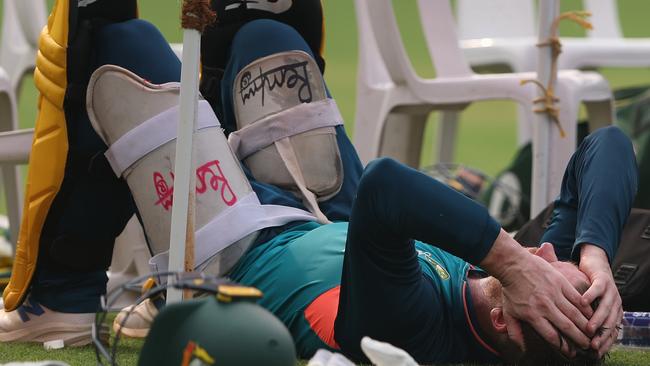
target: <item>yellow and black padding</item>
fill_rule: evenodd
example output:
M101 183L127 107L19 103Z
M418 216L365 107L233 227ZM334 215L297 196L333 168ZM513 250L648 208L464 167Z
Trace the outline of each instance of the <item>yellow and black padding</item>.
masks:
M36 86L39 91L38 111L25 194L24 209L11 279L4 292L4 307L9 311L16 309L22 302L28 291L37 265L65 271L84 271L109 265L114 240L127 221L121 222L132 204L126 185L113 176L101 151L105 148L86 122L85 111L85 89L92 70L92 57L93 53L92 34L96 28L108 23L122 21L137 17L137 4L135 0L101 0L93 1L57 0L40 37L34 77Z

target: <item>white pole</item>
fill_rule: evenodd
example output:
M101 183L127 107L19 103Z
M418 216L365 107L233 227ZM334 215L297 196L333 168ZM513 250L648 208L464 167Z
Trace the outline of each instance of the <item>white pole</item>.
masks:
M549 190L550 164L550 138L554 122L547 113L536 113L533 122L533 160L531 206L531 217L534 217L545 208L551 199ZM539 0L539 28L538 43L544 43L552 36L551 31L553 22L559 14L559 0ZM555 88L556 75L551 75L552 55L552 47L538 47L537 79L548 88ZM544 97L544 92L540 89L538 94L540 98Z
M194 231L194 207L195 181L192 140L196 125L196 119L198 100L200 49L201 34L195 29L184 29L180 97L180 107L174 173L175 171L170 241L169 266L169 271L186 271L186 243L190 243L193 251ZM167 294L167 304L181 301L183 297L182 291L169 287ZM188 264L192 267L193 267L193 263Z

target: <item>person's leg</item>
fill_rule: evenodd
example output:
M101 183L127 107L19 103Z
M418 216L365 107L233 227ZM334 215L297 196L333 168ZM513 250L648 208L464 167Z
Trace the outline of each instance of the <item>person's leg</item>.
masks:
M605 250L611 263L615 254L623 227L628 216L637 190L638 172L631 143L620 129L612 126L595 131L583 141L568 163L563 180L560 195L556 201L551 222L539 243L549 242L553 244L559 259L578 261L579 256L579 245L583 243L595 244Z
M435 361L435 347L445 329L439 329L445 306L433 281L422 274L412 239L429 243L478 264L487 253L499 233L500 227L489 215L485 208L439 182L415 170L389 159L383 158L371 162L363 173L350 219L342 276L340 300L335 327L335 337L345 354L360 360L365 359L359 347L361 338L366 335L379 340L386 341L404 349L420 362Z
M295 29L285 24L273 20L263 19L249 22L239 30L233 39L229 54L229 60L221 83L222 91L221 110L217 114L223 116L221 123L227 135L237 129L233 104L233 85L238 72L257 59L278 53L295 50L304 51L313 57L310 47ZM339 124L336 128L336 138L343 166L343 182L340 191L327 201L318 203L322 211L331 221L347 221L362 170L362 165L353 146L348 137L343 126ZM291 193L278 188L255 180L245 166L244 168L253 187L263 204L276 204L303 208L302 203Z
M73 175L66 174L61 192L57 196L43 229L37 270L32 284L31 299L53 310L68 313L91 313L97 311L100 296L106 292L106 272L111 260L114 241L136 209L126 182L113 174L103 154L107 147L92 128L85 107L75 119L74 130L70 132L70 149L77 155L92 156L91 169L79 170ZM130 70L153 83L180 81L180 62L158 30L148 22L141 20L131 20L104 26L94 33L94 55L93 69L105 64L114 64Z

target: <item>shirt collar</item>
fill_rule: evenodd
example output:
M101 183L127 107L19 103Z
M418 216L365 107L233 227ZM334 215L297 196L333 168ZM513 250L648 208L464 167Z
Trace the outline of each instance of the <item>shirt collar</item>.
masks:
M484 355L480 355L489 360L487 361L500 361L501 359L500 354L488 343L487 338L481 330L477 320L473 305L470 291L467 280L468 276L467 276L462 286L462 296L464 312L465 317L469 331L476 342ZM468 275L470 271L477 271L473 266L468 269Z

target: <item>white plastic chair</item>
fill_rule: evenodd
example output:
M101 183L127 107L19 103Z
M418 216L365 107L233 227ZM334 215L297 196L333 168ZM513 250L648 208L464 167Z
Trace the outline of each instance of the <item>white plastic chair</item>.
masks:
M14 90L17 91L23 76L33 70L35 65L35 57L38 47L38 39L43 27L46 23L46 16L47 10L45 0L4 0L3 9L3 13L2 34L0 52L0 64L6 71L9 76Z
M532 84L520 85L521 79L535 79L536 73L478 75L471 71L458 45L452 11L448 0L419 0L418 4L422 27L437 77L425 80L416 74L405 51L390 0L355 0L360 41L356 116L354 142L362 161L366 162L378 156L392 155L411 165L417 165L416 155L422 138L418 125L423 125L428 112L435 109L445 111L438 136L439 161L451 161L455 140L458 112L474 101L501 99L513 100L528 110L526 122L533 120L532 103L538 92ZM565 165L575 148L576 126L580 102L585 102L594 129L613 121L612 96L606 81L597 73L585 73L573 70L560 72L555 93L560 99L560 121L567 134L565 139L560 138L558 129L551 125L551 143L549 176L536 178L548 180L550 196L559 193L560 182Z
M6 201L9 220L9 230L12 243L16 243L21 218L22 206L22 184L17 164L23 164L27 162L32 139L33 130L18 130L18 119L16 107L16 97L24 76L32 72L34 68L39 36L43 27L46 23L46 5L44 0L5 0L3 4L2 35L0 46L0 94L2 99L0 103L0 161L2 180Z
M4 137L4 131L14 131L18 127L16 100L14 92L14 87L6 72L0 67L0 137L0 168L2 179L2 183L6 200L7 212L9 220L9 232L12 244L15 245L21 218L22 206L22 187L20 177L20 172L16 164L24 161L31 145L31 135L28 133L12 132Z
M457 0L457 12L460 44L471 67L483 67L506 66L515 72L534 71L537 61L535 48L537 43L536 30L536 19L533 0ZM561 69L574 69L608 67L650 67L650 38L623 38L620 26L616 0L583 0L584 8L592 13L590 20L595 29L587 31L587 37L561 37L562 51L557 65ZM519 132L518 141L522 143L530 140L530 132L524 127Z
M536 19L532 0L458 0L457 8L460 44L471 66L479 66L500 64L509 66L515 72L535 70L536 61L533 49L537 41L535 35ZM593 67L650 67L650 38L623 38L619 22L617 4L615 0L583 0L585 9L592 13L590 21L595 29L587 31L587 37L561 37L563 46L558 65L560 69L569 69Z

